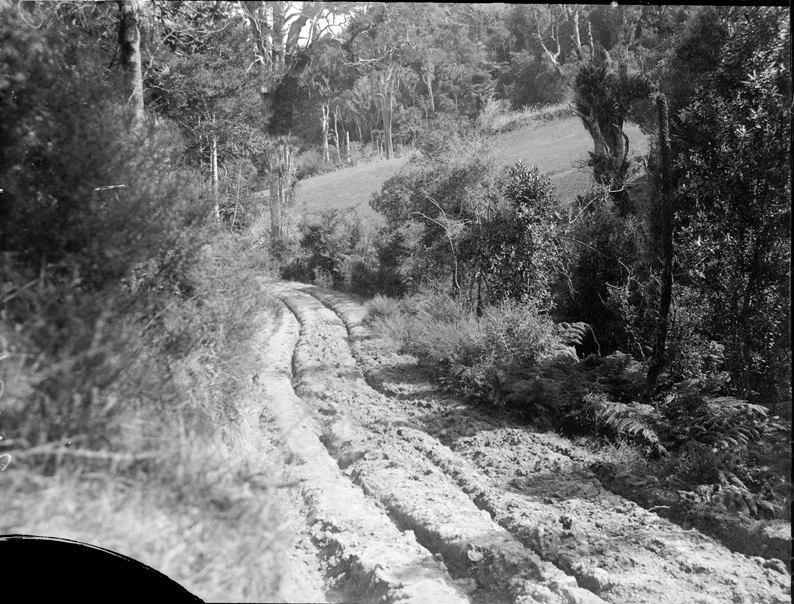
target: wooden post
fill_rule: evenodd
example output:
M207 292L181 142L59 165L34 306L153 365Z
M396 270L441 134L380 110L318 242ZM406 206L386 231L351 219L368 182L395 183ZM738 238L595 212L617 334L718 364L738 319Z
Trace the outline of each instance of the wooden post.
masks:
M661 166L661 190L660 194L661 224L661 249L663 261L660 298L657 318L656 337L653 356L648 371L646 386L646 400L651 401L658 377L666 362L666 344L668 333L668 321L672 298L672 270L674 250L673 243L673 210L672 206L670 174L671 156L668 108L666 97L661 94L656 98L659 124L659 138Z

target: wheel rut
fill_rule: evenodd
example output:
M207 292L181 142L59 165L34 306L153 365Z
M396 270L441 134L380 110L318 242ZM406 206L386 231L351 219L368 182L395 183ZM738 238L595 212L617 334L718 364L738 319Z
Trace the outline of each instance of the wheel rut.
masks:
M414 359L384 351L363 324L364 309L346 297L310 286L280 282L264 284L280 298L301 326L293 347L272 352L271 363L286 362L287 372L281 372L284 398L301 411L316 441L304 450L326 460L301 475L314 488L305 492L323 518L310 517L318 546L348 553L347 568L359 568L357 584L377 566L382 576L380 587L357 588L355 601L394 601L411 598L413 574L418 572L451 600L440 600L422 592L421 601L633 603L638 602L790 602L789 577L759 560L732 553L706 536L683 529L604 489L593 474L558 436L538 434L486 415L441 394L423 377ZM375 545L383 539L404 543L414 560L385 557L367 567L360 559L374 560L386 553ZM350 511L352 505L377 510L379 524L358 527L351 517L332 510L341 506ZM372 559L359 554L358 530L373 530ZM293 445L311 439L303 433ZM345 490L344 497L325 488Z
M469 602L463 591L455 586L445 569L409 535L402 533L390 520L385 512L344 476L336 462L328 453L319 438L320 430L310 415L305 412L292 387L291 362L295 346L299 341L298 324L284 308L284 313L264 349L261 360L260 380L267 386L260 405L259 426L277 433L289 465L285 470L286 479L301 485L299 491L307 532L316 548L316 554L325 564L325 579L329 588L326 599L330 601L383 602L435 602L455 604Z

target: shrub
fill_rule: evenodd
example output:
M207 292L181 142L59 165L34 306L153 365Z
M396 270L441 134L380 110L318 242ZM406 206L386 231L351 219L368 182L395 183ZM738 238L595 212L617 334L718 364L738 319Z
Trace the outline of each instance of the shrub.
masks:
M644 231L641 223L636 217L619 217L607 190L599 184L577 199L580 211L567 233L570 288L560 291L558 307L560 317L570 320L583 321L593 326L604 355L619 349L631 349L643 355L642 346L648 342L646 338L648 311L642 295L643 284L647 278L642 256ZM596 351L587 348L587 353Z
M282 258L282 277L339 289L360 289L367 293L373 293L375 277L373 268L367 263L368 240L364 233L360 220L357 215L337 210L322 212L315 223L304 219L299 225L300 236L298 249Z
M478 120L478 127L484 132L492 134L498 134L517 130L531 126L540 122L563 118L573 114L570 106L566 101L553 104L527 107L513 111L508 111L510 105L504 100L491 100L485 107Z
M379 298L371 303L370 311L374 328L391 339L400 342L406 350L421 357L449 388L467 397L495 402L493 398L501 375L525 373L561 348L554 327L548 318L530 305L509 302L489 308L481 318L477 318L474 307L449 295L442 284L431 284L423 287L420 292L402 300L397 307L387 299Z
M558 238L558 227L555 212L557 205L550 180L535 168L530 170L520 161L513 166L504 170L501 175L500 188L504 200L494 205L488 214L470 227L461 245L463 259L472 263L475 271L485 283L485 292L478 292L478 303L497 303L509 299L529 302L548 308L551 304L551 285L563 268L561 248Z
M301 180L322 174L333 168L333 165L324 161L322 151L318 149L310 149L303 152L298 156L295 176L296 180Z

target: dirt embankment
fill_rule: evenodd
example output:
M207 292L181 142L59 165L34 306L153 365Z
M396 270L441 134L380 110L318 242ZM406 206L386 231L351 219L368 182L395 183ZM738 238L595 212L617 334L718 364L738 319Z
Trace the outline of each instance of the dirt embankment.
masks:
M263 281L262 285L285 303L271 334L262 334L261 405L249 412L258 414L262 433L285 453L284 477L301 485L292 492L297 517L304 522L294 554L293 579L285 585L284 599L375 602L606 602L630 604L672 602L790 602L790 576L780 564L735 553L695 530L685 530L605 488L589 468L588 454L555 435L536 433L442 395L426 379L414 358L390 352L362 326L363 308L340 295L299 284ZM311 591L301 591L301 585L315 585Z

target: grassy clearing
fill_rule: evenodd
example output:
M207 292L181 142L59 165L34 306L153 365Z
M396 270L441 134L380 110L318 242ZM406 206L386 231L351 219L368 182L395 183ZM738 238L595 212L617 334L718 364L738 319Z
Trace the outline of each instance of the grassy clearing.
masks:
M540 122L549 121L570 116L572 112L569 104L565 102L539 107L529 107L516 111L508 111L509 102L505 100L491 100L486 106L478 119L479 126L485 132L496 134L504 133L535 125Z
M296 211L310 219L317 217L323 212L354 209L366 224L373 225L380 225L381 217L369 207L369 200L373 194L379 190L384 181L396 173L408 162L408 155L387 161L378 161L332 172L300 181L296 193Z
M520 159L528 166L537 166L541 172L549 174L556 189L558 198L565 204L572 203L576 196L591 185L592 169L586 166L592 146L592 141L577 117L558 117L563 107L554 106L543 110L529 110L518 115L512 123L521 125L517 130L505 131L495 136L494 147L499 163L510 166ZM319 216L324 211L354 209L367 227L374 228L382 224L381 217L369 207L369 200L387 179L397 173L408 161L407 156L350 168L302 180L297 191L295 211L310 218ZM630 156L647 155L650 142L635 124L627 124L624 129L630 140Z

